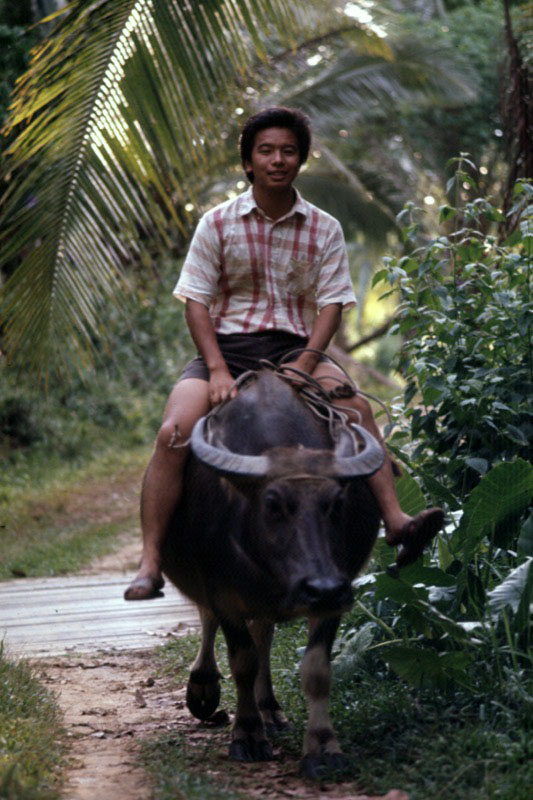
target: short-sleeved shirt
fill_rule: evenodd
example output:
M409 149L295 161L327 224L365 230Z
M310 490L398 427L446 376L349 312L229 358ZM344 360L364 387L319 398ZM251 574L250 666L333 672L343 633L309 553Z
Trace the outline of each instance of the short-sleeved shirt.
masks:
M202 217L196 229L173 295L183 300L192 299L208 307L216 333L224 334L256 332L272 330L286 331L309 338L317 313L327 305L339 302L345 309L356 304L349 272L347 254L341 226L335 218L305 200L297 192L295 204L286 215L274 222L256 205L251 186L246 192L213 208Z

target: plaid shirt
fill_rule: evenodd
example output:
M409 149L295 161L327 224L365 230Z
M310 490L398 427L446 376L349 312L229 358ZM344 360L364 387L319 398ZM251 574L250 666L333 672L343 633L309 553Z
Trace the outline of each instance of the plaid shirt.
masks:
M236 198L219 205L205 214L199 222L174 292L175 296L183 300L188 298L202 303L209 309L215 331L222 334L282 330L308 338L318 311L330 303L341 303L346 308L354 305L355 298L350 278L345 244L340 224L330 215L306 201L297 193L295 203L290 212L276 221L269 219L256 205L251 188Z

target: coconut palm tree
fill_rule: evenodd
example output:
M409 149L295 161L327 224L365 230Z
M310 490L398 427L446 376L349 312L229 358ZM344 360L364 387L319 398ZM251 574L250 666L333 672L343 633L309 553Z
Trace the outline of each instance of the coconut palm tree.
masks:
M199 192L228 161L228 142L233 144L242 113L255 107L268 84L272 101L285 97L320 112L324 134L328 126L327 98L348 108L360 95L389 98L423 92L420 80L408 89L421 64L408 68L408 59L399 78L389 66L399 55L371 20L354 18L355 3L311 0L299 4L281 0L77 0L66 8L54 31L36 51L29 71L18 81L6 131L17 136L8 149L2 215L0 266L7 277L0 296L0 316L4 353L31 368L45 369L53 362L83 368L95 337L102 335L106 320L99 319L103 300L110 297L119 303L128 265L139 260L146 239L167 248L188 235ZM326 44L329 48L325 75L313 74L306 86L301 57L309 69L309 50ZM354 55L372 60L354 71ZM358 179L352 172L352 181L345 182L353 191ZM290 80L278 80L282 68Z

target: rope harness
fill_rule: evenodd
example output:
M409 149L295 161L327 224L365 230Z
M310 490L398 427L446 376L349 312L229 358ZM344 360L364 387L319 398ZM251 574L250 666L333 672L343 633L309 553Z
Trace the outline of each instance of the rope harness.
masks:
M391 416L385 404L374 396L359 389L341 365L331 356L311 348L303 348L292 351L285 356L279 366L265 359L259 362L261 368L267 368L296 390L311 411L325 423L333 442L337 442L342 435L348 433L352 441L354 453L358 453L360 448L356 432L350 419L350 415L357 415L359 424L361 424L361 416L357 410L345 411L334 403L334 401L353 397L358 394L372 400L381 406L391 424ZM285 363L304 352L311 352L333 363L341 372L342 376L327 375L316 378L296 368ZM245 372L236 379L231 389L240 391L259 377L257 370L250 370ZM230 401L231 393L217 406L210 410L206 416L207 430L212 426L212 422L222 407ZM187 446L191 439L179 443L180 435L177 425L169 445L169 449L177 449ZM333 389L327 391L321 383L335 381L338 385Z

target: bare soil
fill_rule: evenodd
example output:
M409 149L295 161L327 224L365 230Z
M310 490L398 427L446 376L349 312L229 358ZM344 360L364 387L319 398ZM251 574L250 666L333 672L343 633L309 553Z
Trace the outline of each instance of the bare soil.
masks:
M229 728L207 728L192 717L185 706L185 686L177 686L169 677L158 675L156 658L151 651L132 651L83 656L43 659L34 662L38 676L56 695L64 714L64 722L71 745L63 796L67 800L153 800L154 791L150 778L139 764L141 741L166 733L174 735L183 734L191 744L201 744L209 748L212 777L231 771L244 797L278 800L289 798L347 800L408 800L408 794L394 789L379 798L364 796L353 782L316 786L299 779L297 759L289 758L278 748L274 762L245 765L230 763L227 758ZM107 518L131 518L137 503L136 489L123 480L106 481L87 487L85 501L90 497L91 502L65 504L59 513L82 514L83 507L88 520L102 513L96 510L108 507ZM137 527L129 523L118 539L116 551L95 561L84 573L91 574L122 572L135 568L140 555L140 535ZM138 487L138 474L133 479Z
M167 733L185 735L188 741L202 752L204 747L210 750L210 770L214 779L219 774L231 771L233 778L239 772L237 783L245 797L282 799L291 798L330 798L334 800L378 800L360 793L353 782L316 786L302 781L298 775L298 761L276 750L276 761L261 764L239 765L230 763L226 757L229 728L210 729L193 719L185 707L185 688L176 686L168 677L159 677L155 671L153 655L149 652L132 652L74 659L66 658L38 662L38 674L43 683L55 692L63 712L71 748L64 793L66 800L152 800L153 790L150 779L138 764L141 740ZM392 790L379 800L408 800L404 792Z

